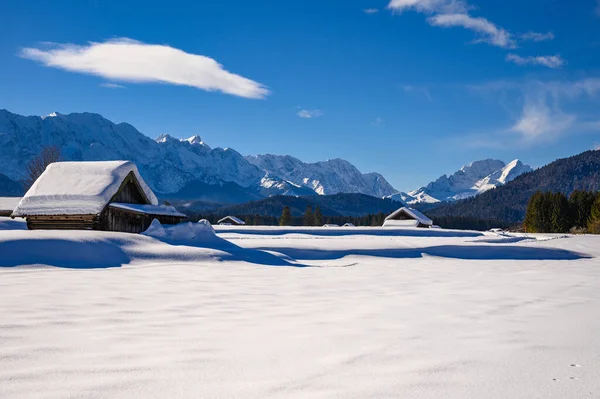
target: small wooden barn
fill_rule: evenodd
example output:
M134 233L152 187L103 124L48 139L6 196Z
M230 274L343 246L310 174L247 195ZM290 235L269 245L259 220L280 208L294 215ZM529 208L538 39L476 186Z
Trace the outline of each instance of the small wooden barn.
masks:
M10 217L17 205L20 201L22 197L0 197L0 217Z
M418 210L408 207L401 207L385 218L383 226L386 227L411 227L428 228L433 225L433 221Z
M227 216L216 222L220 225L227 225L242 226L246 224L243 220L234 216Z
M17 205L10 217L25 217L29 229L78 229L112 231L138 233L146 230L155 217L163 224L177 224L187 217L171 206L159 205L156 196L143 180L134 164L128 161L106 161L104 162L59 162L50 164Z

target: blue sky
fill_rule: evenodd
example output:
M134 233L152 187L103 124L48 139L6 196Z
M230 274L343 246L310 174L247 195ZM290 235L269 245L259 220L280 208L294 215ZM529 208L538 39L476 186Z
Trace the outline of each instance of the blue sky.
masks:
M472 160L495 157L507 161L519 158L535 167L600 145L600 4L595 0L374 0L238 1L69 1L43 2L24 0L5 3L0 18L0 108L25 115L43 115L53 112L97 112L116 122L129 122L151 138L167 132L179 138L198 134L211 146L232 147L244 154L271 153L292 155L308 162L340 157L349 160L364 172L379 171L399 190L413 189Z

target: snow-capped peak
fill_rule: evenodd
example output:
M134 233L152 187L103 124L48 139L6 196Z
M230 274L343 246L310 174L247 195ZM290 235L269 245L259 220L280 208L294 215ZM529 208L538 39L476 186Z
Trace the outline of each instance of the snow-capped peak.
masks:
M126 159L135 163L148 183L156 192L173 195L199 182L212 185L232 182L251 195L247 198L284 194L303 195L350 193L356 192L380 197L397 192L379 175L371 173L363 174L350 163L339 159L308 164L289 156L245 157L231 147L210 149L197 134L184 140L165 133L153 140L139 132L131 125L124 123L115 124L99 115L90 113L78 113L63 115L55 112L40 122L40 117L26 117L0 110L0 159L3 167L2 174L15 181L22 178L22 172L33 155L40 152L40 137L44 138L44 145L55 145L59 147L65 160L103 160ZM262 180L270 171L269 179Z
M180 141L176 139L169 134L161 134L154 140L158 143L164 143L172 141Z
M463 166L460 170L449 176L444 175L428 185L412 191L408 193L398 193L390 197L394 200L408 204L421 203L428 203L444 201L454 201L471 197L509 182L522 174L533 170L529 166L516 159L507 164L500 160L488 159L473 162L467 166Z
M199 135L196 135L189 137L190 138L183 140L186 141L193 145L195 144L199 144L200 145L204 144L200 136Z
M45 116L40 117L43 119L56 117L61 115L61 114L57 112L53 112Z

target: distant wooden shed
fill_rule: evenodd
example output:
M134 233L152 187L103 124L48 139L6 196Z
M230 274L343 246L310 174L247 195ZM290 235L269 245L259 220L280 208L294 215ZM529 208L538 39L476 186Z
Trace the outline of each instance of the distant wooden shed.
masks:
M114 231L136 233L146 230L155 217L163 224L177 224L187 217L171 206L159 205L156 196L143 180L134 164L127 161L107 161L105 162L59 162L50 164L17 205L11 216L26 218L28 229L76 229Z
M419 211L413 208L407 207L401 207L385 218L383 226L386 227L411 227L428 228L433 225L433 221L429 218Z
M227 216L216 222L220 225L230 225L241 226L247 224L243 220L234 216Z

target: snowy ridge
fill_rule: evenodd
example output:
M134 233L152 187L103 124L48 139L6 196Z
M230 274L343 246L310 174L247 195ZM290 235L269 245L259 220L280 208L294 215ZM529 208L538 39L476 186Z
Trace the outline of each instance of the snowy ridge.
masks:
M435 203L445 201L450 202L471 197L507 183L524 173L532 171L531 167L524 164L519 160L514 160L507 164L500 160L486 159L487 160L476 161L467 166L463 166L460 170L449 176L444 175L425 186L407 193L400 192L388 197L396 201L408 204L423 203Z
M55 112L45 117L31 116L27 117L0 110L0 160L3 174L14 181L23 180L25 165L46 146L56 146L60 148L62 158L67 161L98 161L128 159L135 163L151 188L159 193L166 194L176 193L187 185L199 182L215 185L232 182L266 196L281 194L294 195L349 193L360 193L380 197L396 192L380 174L362 174L349 162L339 159L311 164L306 164L295 158L283 156L265 156L283 160L274 168L262 167L262 156L246 158L231 148L211 148L197 135L182 140L165 134L153 140L126 123L115 124L100 115L91 113L76 113L65 115Z
M363 174L353 165L349 162L341 159L334 159L326 161L313 163L306 163L294 157L268 154L245 157L248 161L263 170L270 176L275 176L298 187L305 187L315 191L318 195L328 195L342 192L347 193L360 193L378 197L382 197L390 195L397 191L379 174L375 173Z

